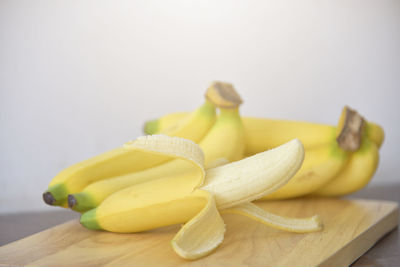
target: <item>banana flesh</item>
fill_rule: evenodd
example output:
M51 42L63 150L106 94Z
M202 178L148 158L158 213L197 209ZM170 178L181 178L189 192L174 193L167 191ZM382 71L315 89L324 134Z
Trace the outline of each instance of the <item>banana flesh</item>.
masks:
M205 174L201 171L196 174L190 173L167 177L135 185L124 189L113 194L102 202L97 208L84 213L81 217L81 223L85 226L92 229L101 229L114 232L125 233L144 231L171 224L186 223L172 241L172 245L177 254L187 259L196 259L212 252L222 241L225 227L219 212L231 208L237 207L242 210L249 206L241 206L272 192L287 183L294 174L300 168L304 155L304 150L300 141L295 139L281 146L245 159L207 170ZM321 229L321 224L318 217L313 217L306 219L298 219L284 218L254 209L248 208L247 216L271 226L294 230L308 232ZM149 136L148 139L158 140L159 136ZM202 169L198 164L193 163L197 168ZM166 140L171 137L161 136ZM187 160L192 161L188 156ZM182 139L183 143L187 141Z
M227 208L255 200L273 192L287 183L299 169L303 161L304 149L301 143L297 138L278 147L226 165L207 170L207 174L203 189L214 194L217 205L221 210Z

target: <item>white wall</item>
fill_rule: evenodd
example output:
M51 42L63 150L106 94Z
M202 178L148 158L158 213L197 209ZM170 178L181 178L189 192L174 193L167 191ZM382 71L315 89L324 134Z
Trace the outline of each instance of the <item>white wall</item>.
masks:
M176 0L110 1L15 1L1 0L0 8L0 212L42 209L52 210L42 202L41 195L54 175L67 166L117 146L141 134L142 122L168 112L193 109L202 102L203 93L209 82L216 79L233 82L245 101L241 113L248 115L305 120L335 124L343 105L347 104L357 109L367 118L384 126L387 138L381 152L381 163L373 184L398 181L399 116L400 56L400 0L323 1L319 0L234 1Z

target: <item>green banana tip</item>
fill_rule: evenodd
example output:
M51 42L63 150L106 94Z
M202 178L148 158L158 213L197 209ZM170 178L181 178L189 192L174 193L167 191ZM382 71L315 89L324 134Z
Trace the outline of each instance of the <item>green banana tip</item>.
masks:
M57 205L61 206L65 204L67 200L68 192L64 184L54 184L56 185L49 186L49 188L44 192L42 196L45 203L49 205Z
M155 134L158 130L158 119L153 119L155 120L150 120L145 122L143 128L143 132L146 134Z
M100 225L97 221L96 216L96 208L94 208L82 214L80 218L80 223L86 228L93 230L102 230L101 226Z
M75 211L80 212L85 212L89 210L93 209L97 206L96 205L92 200L92 198L87 194L83 192L79 193L73 194L68 194L68 206Z

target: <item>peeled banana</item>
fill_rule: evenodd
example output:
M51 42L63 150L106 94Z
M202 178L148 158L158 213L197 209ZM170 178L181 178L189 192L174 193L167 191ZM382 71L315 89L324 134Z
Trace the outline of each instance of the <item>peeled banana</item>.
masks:
M271 214L257 207L251 202L276 190L288 182L300 167L303 161L304 149L300 141L296 139L274 149L238 161L204 171L201 147L182 139L164 136L150 136L139 139L130 145L142 147L149 146L149 153L156 151L155 146L160 140L166 141L181 142L184 149L178 151L193 151L186 159L192 162L193 170L190 175L175 175L127 187L109 196L98 207L83 214L80 220L85 227L92 229L101 229L114 232L123 233L139 232L177 223L186 223L172 240L172 246L176 253L185 259L197 259L210 253L222 242L225 229L224 223L218 211L241 214L257 220L267 225L294 232L308 232L321 230L322 225L319 216L303 219L296 219L286 218ZM191 145L193 149L186 149Z

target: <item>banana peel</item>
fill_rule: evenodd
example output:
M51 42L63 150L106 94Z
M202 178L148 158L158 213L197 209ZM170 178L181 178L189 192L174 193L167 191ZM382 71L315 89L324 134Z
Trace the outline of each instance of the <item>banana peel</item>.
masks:
M104 200L98 207L83 214L80 220L81 224L87 228L122 233L131 233L149 230L164 226L181 223L185 223L171 242L173 250L181 257L190 260L194 260L207 255L217 248L224 239L225 225L220 213L234 213L243 215L269 226L293 232L307 232L318 231L322 229L321 218L317 215L307 219L287 218L272 214L256 206L251 202L275 191L287 183L300 167L304 157L304 149L301 142L295 139L281 146L232 163L226 164L205 170L204 165L204 156L199 146L193 142L182 138L159 135L153 135L139 138L124 147L128 149L138 149L162 156L169 155L178 155L190 162L193 167L191 172L169 176L135 185L124 189L113 194Z

